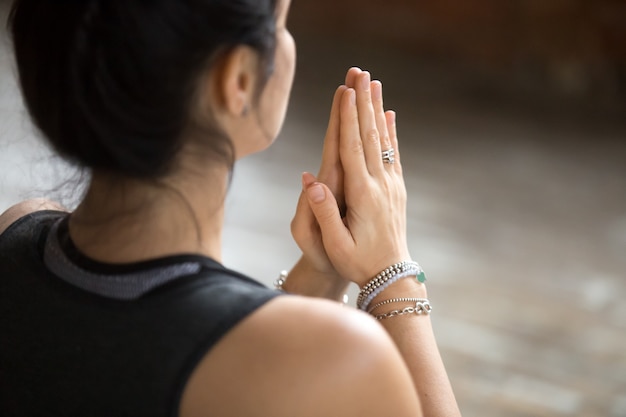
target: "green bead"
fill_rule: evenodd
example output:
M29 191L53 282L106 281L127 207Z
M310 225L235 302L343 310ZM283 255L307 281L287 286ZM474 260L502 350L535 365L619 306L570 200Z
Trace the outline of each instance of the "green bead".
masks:
M417 276L417 280L421 283L423 283L427 280L426 279L424 272L420 272Z

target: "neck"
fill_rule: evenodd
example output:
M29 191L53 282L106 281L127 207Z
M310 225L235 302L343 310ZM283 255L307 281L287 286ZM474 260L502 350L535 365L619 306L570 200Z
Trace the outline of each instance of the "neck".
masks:
M221 263L221 242L224 214L224 202L227 186L228 172L226 168L212 168L202 175L171 177L157 183L117 178L95 172L85 197L70 218L70 235L75 245L88 256L98 261L110 263L129 263L177 254L196 254L208 256Z

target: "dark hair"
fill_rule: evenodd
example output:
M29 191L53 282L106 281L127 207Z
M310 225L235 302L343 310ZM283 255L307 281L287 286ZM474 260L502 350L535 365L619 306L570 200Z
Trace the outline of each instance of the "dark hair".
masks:
M182 143L182 137L192 132L214 135L215 140L207 145L214 155L232 165L234 157L231 141L222 134L209 115L201 123L192 116L198 82L208 68L236 46L247 45L257 50L262 59L261 89L271 74L275 47L276 0L15 0L8 22L12 34L21 89L27 107L34 122L61 155L88 168L136 178L155 178L167 174Z

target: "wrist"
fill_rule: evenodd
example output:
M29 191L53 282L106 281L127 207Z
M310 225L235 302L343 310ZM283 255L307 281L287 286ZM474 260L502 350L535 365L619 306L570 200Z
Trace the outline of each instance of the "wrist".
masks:
M345 293L350 282L342 278L334 271L321 270L315 266L303 256L294 266L289 273L289 278L285 280L283 287L284 290L290 293L299 295L324 298L338 301L342 301Z

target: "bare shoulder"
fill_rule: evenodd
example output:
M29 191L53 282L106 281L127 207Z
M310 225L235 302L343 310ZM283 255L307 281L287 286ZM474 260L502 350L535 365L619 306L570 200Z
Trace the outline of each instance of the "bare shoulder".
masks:
M420 416L419 403L410 375L396 347L383 328L374 320L365 314L331 301L293 296L278 297L253 314L229 333L200 363L188 382L181 405L181 417L192 417L204 415L210 410L213 416L301 416L340 415L345 417L390 415L399 416Z
M53 210L66 211L68 210L59 204L50 200L39 198L37 199L31 199L23 201L10 207L0 215L0 234L6 230L9 226L22 217L33 212L44 210Z

